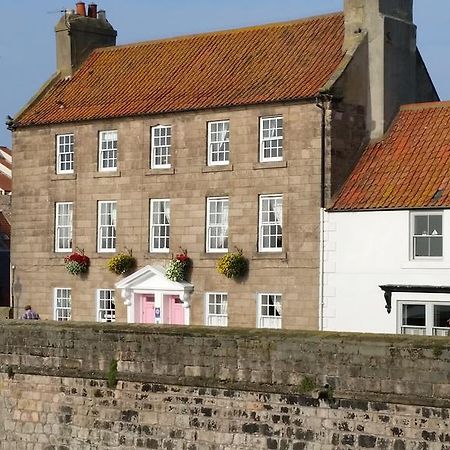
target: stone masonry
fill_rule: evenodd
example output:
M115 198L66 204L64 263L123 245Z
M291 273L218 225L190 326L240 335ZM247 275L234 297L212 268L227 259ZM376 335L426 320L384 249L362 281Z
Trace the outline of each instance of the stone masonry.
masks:
M72 320L96 321L95 289L113 289L119 278L108 272L106 262L113 254L96 253L97 205L98 200L117 200L117 251L131 248L140 268L148 264L165 265L173 254L185 247L193 261L192 282L194 286L191 313L191 324L204 324L204 297L206 292L228 292L228 313L230 326L256 326L256 294L265 292L282 294L282 323L284 328L314 329L318 327L319 231L321 176L321 112L314 102L297 104L278 104L130 119L122 119L20 129L14 132L15 164L15 192L13 216L12 263L16 266L15 297L19 309L28 303L34 304L43 318L53 318L53 290L57 287L72 288ZM215 270L216 262L221 254L205 253L206 197L228 195L230 204L229 219L229 249L241 248L249 261L249 276L240 283L225 278ZM73 248L82 248L91 259L91 266L86 277L74 277L66 272L63 262L65 254L54 252L55 202L74 201ZM257 253L258 221L258 197L262 194L283 194L283 251L278 253ZM152 198L171 198L171 254L149 253L149 203ZM282 115L284 123L284 162L258 164L259 116ZM230 119L230 164L226 166L206 166L207 121ZM149 170L150 127L157 124L172 124L173 169ZM118 172L101 172L97 171L98 133L103 130L118 130ZM75 173L71 175L55 175L55 135L74 132L75 146ZM126 321L126 313L118 291L116 295L117 321Z
M450 347L446 338L434 338L275 331L165 327L151 327L136 325L101 325L9 322L2 324L0 339L1 380L0 389L0 432L2 449L50 450L77 449L134 449L138 448L207 450L286 449L345 449L352 448L449 450L450 446L449 419L450 407L450 385L449 381Z

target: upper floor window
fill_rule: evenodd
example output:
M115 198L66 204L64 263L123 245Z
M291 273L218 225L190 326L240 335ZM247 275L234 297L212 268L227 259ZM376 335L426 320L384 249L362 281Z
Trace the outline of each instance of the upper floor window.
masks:
M54 320L60 321L64 321L71 320L71 288L54 288Z
M152 168L171 168L171 126L158 125L151 128L151 143L152 141L151 150L151 164Z
M282 195L260 195L259 216L259 251L263 252L278 251L282 251L282 209L283 199Z
M208 252L224 252L228 251L228 211L229 201L227 197L223 197L219 198L207 198L207 238L206 247Z
M74 134L63 134L61 135L57 135L57 150L56 167L56 171L58 174L73 173L74 171Z
M437 211L431 212L417 212L411 213L412 227L412 252L413 258L442 257L443 255L442 212Z
M99 135L99 171L113 171L117 170L117 142L118 136L117 131L102 131Z
M260 162L275 161L281 161L283 158L283 119L280 115L275 117L264 117L260 118Z
M166 199L155 199L151 200L150 209L150 252L169 252L170 244L170 200Z
M281 306L282 294L265 294L258 294L258 306L257 304L258 312L257 310L258 321L257 326L260 328L281 328L282 313Z
M114 252L116 249L116 201L98 201L98 237L97 252Z
M444 336L450 336L450 303L426 302L399 302L398 306L399 310L400 330L401 334L425 335Z
M97 289L97 321L102 322L115 322L115 314L116 310L115 305L114 290L108 289Z
M73 209L73 202L59 202L55 204L55 252L66 252L72 250L72 231Z
M208 122L208 165L225 165L229 163L229 120L223 121Z
M228 322L227 307L228 301L228 297L227 293L206 293L205 317L205 321L206 325L213 326L227 326Z

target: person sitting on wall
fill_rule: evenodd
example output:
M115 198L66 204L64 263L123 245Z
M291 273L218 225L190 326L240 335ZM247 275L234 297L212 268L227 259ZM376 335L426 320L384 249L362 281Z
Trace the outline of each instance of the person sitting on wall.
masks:
M31 305L27 305L24 307L25 311L21 317L21 319L26 320L39 320L40 318L39 314L32 309Z

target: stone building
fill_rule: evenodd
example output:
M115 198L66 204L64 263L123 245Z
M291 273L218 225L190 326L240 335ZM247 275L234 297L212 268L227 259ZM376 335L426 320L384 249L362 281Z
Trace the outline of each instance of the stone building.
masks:
M324 208L344 182L367 140L381 137L402 103L436 100L437 95L416 46L411 0L346 0L345 12L247 28L124 45L115 47L116 32L95 5L77 4L76 12L68 11L56 26L57 72L14 119L13 143L15 162L14 224L12 240L16 307L31 302L45 319L59 319L199 324L318 329L323 321L320 245L324 232L321 220ZM250 266L246 275L235 281L217 273L216 264L221 255L241 249ZM165 277L164 267L180 249L186 249L193 266L186 281L174 282ZM106 270L107 261L119 252L131 251L137 262L136 270L124 277L115 275ZM75 276L66 272L63 256L79 248L91 259L88 273Z

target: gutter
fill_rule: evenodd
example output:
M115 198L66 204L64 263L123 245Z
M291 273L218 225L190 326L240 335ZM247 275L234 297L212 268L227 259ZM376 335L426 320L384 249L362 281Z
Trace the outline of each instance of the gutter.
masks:
M333 97L329 94L321 94L316 97L316 106L321 109L321 170L320 193L320 220L319 243L319 251L320 255L319 260L319 330L323 332L324 326L324 259L325 255L324 228L324 217L326 202L326 178L325 174L326 166L326 114Z

